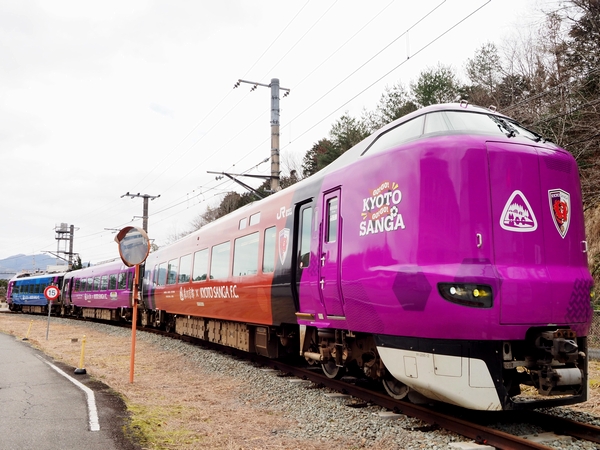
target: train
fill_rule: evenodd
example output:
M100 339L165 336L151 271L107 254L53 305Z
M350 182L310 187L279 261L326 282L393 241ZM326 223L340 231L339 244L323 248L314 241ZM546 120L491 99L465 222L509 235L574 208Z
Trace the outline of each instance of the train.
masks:
M43 293L48 286L62 286L65 272L50 272L38 271L33 273L26 273L16 274L9 282L7 286L7 299L11 310L17 310L32 313L41 313L48 310L48 301Z
M131 285L120 283L120 273L132 274L132 268L118 267L120 261L64 274L60 312L113 320L131 320L132 305L138 307L140 323L274 358L297 356L320 368L331 379L354 373L381 384L392 398L447 403L474 410L505 410L566 405L588 400L588 358L587 337L592 320L591 293L593 282L588 267L581 191L577 164L570 153L497 111L463 102L424 107L382 127L317 173L262 200L249 204L148 255L138 300L131 300Z

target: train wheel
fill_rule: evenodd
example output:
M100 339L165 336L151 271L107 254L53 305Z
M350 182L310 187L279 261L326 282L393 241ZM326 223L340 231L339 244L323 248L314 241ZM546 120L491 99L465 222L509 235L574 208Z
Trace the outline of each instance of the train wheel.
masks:
M337 366L335 360L331 359L321 364L323 372L328 378L335 379L339 379L345 374L345 368Z
M387 373L385 378L383 378L382 383L385 389L389 396L397 400L400 400L406 397L409 391L409 387L404 384Z
M165 325L165 331L168 333L174 332L175 330L175 317L170 315L167 318Z

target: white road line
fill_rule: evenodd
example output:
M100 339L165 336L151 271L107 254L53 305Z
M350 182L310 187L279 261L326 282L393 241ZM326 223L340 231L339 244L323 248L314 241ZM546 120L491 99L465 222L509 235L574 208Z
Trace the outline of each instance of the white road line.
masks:
M57 372L66 378L82 390L83 390L86 395L88 408L89 421L90 431L99 431L100 429L99 421L95 399L95 396L93 391L83 384L70 376L56 366L37 355L38 358L47 364Z

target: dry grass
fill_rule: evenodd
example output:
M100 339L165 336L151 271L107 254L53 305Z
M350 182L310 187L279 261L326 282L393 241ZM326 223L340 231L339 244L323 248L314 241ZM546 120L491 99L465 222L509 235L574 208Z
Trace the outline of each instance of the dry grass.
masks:
M274 429L283 430L298 426L291 420L285 419L268 410L260 409L242 402L238 394L244 390L253 388L238 379L222 374L218 376L206 372L180 355L173 355L147 342L137 340L134 384L129 383L131 339L95 331L75 323L51 322L49 340L45 341L47 321L38 316L33 322L28 342L56 360L75 367L79 366L82 336L86 337L84 366L88 374L106 384L123 397L132 416L127 432L149 449L214 449L235 450L266 449L300 449L307 450L324 448L324 444L298 440L272 433ZM26 335L32 317L0 313L0 331L22 337ZM332 450L358 448L349 441L327 442L326 447Z
M75 323L51 322L49 341L46 341L46 321L38 317L33 322L29 338L30 343L55 359L75 367L79 366L82 335L86 335L85 366L87 373L108 385L123 396L132 417L127 431L149 449L223 449L227 450L270 449L301 449L306 450L324 448L331 450L358 448L363 446L349 440L323 443L296 440L272 433L273 429L282 430L297 426L294 421L285 419L269 411L243 403L238 395L243 390L253 388L224 374L217 376L207 373L181 356L170 354L144 341L137 341L134 384L129 383L130 339L95 331ZM600 362L594 360L590 365L591 399L584 404L576 406L577 409L600 414ZM27 316L0 313L0 331L22 337L26 335L31 319ZM386 445L382 442L372 449L383 449ZM78 342L72 342L72 338L78 338Z

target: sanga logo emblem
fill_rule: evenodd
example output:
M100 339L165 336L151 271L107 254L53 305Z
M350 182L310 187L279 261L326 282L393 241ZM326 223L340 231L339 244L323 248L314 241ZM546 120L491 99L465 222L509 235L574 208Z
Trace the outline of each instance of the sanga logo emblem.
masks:
M394 231L398 229L405 229L403 217L399 210L398 206L402 200L402 193L397 183L388 181L384 181L375 189L371 191L370 196L363 198L362 220L360 224L359 236L364 236L377 233Z

